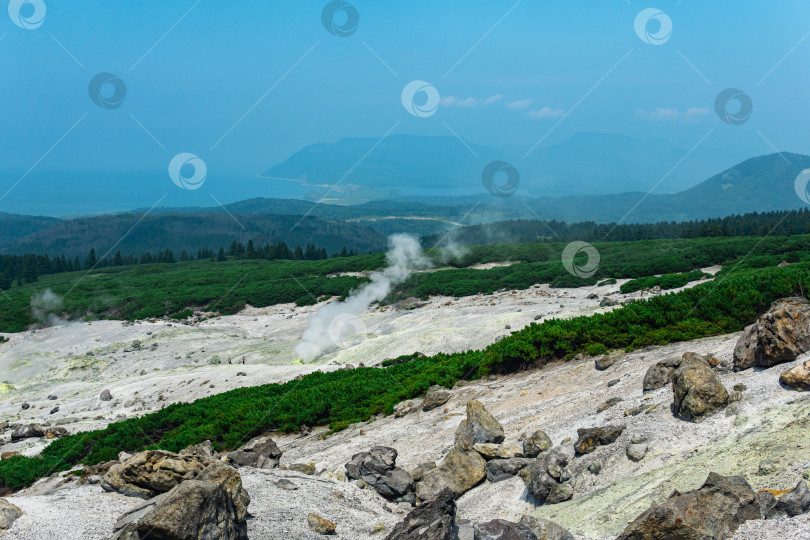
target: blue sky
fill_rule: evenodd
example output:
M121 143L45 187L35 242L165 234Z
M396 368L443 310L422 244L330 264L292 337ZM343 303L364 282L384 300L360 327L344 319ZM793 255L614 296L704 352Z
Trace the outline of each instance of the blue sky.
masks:
M3 130L3 176L3 194L36 163L31 176L50 171L165 171L172 157L184 151L204 158L210 176L234 174L255 175L308 144L348 137L380 137L389 132L430 135L457 135L480 144L552 145L580 131L612 132L641 137L661 137L687 149L698 143L740 156L772 153L774 148L809 153L810 83L810 5L804 0L769 2L670 0L650 4L631 0L382 1L354 0L360 25L350 37L338 37L327 32L320 20L326 1L245 0L236 3L213 0L130 1L100 0L43 0L48 12L38 29L20 29L9 16L0 19L0 124ZM721 122L714 111L715 95L732 86L749 94L755 107L751 120L738 127ZM428 81L443 98L437 113L429 118L415 118L401 106L401 90L412 80ZM656 7L672 20L673 32L665 44L649 45L636 36L633 23L641 9ZM109 110L94 105L88 94L89 81L100 72L113 73L126 83L126 96L121 107ZM7 212L34 192L25 189L26 178L0 204ZM23 16L32 16L33 5L23 5Z

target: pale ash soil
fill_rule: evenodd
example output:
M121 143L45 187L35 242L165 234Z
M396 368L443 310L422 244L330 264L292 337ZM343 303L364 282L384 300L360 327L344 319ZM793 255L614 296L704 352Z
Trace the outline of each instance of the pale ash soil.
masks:
M744 475L754 488L789 488L810 471L810 439L805 419L810 413L810 404L804 395L780 387L777 376L797 362L765 370L721 375L727 388L744 382L743 401L697 425L674 419L669 409L673 392L669 386L642 396L641 382L646 369L658 360L687 351L712 354L729 363L737 334L627 353L605 372L596 371L591 357L454 389L451 401L435 411L375 419L322 439L323 428L306 437L278 436L283 466L296 462L315 462L321 477L308 477L289 471L240 470L251 498L250 538L317 538L306 526L306 513L314 512L338 523L338 538L379 538L402 518L403 510L353 483L340 481L344 465L353 454L377 445L393 446L399 453L398 465L409 469L428 460L438 462L450 448L467 400L479 399L505 427L507 441L543 428L555 443L571 449L577 428L619 423L628 427L616 443L573 461L575 500L535 509L520 479L481 485L459 499L459 517L483 522L497 517L515 520L529 511L556 520L582 538L611 538L652 503L665 499L675 488L684 491L698 487L710 471ZM251 310L191 327L152 322L128 326L117 322L78 324L57 330L44 342L33 341L31 335L14 335L12 342L0 347L2 364L40 361L48 369L0 398L0 415L13 421L62 420L69 431L101 428L120 414L139 414L175 401L188 401L236 387L285 380L316 369L335 369L333 362L374 362L418 350L427 353L482 347L542 316L569 316L599 312L598 299L588 300L591 289L552 290L539 286L529 290L457 299L435 298L413 311L377 307L364 317L370 333L362 343L329 355L321 365L294 365L290 351L313 309L285 306ZM117 516L139 501L113 494L102 494L97 486L53 488L59 480L44 481L8 499L26 512L5 538L107 538ZM735 539L805 538L808 524L806 517L776 522L751 522L739 531ZM651 447L646 459L634 464L624 456L627 440L640 433L648 438ZM208 365L211 356L239 358L248 356L248 365ZM643 403L659 404L648 414L626 417L623 412ZM35 454L43 445L22 442L0 446ZM608 398L619 396L625 401L597 415L596 408ZM299 489L290 492L275 485L280 478L290 479ZM597 477L586 469L597 458L605 465ZM101 402L97 396L104 387L112 390L113 401ZM123 353L135 338L142 341L142 350ZM28 412L18 409L24 399L34 406ZM618 286L597 289L600 297ZM607 382L617 377L620 383L608 388ZM126 405L139 396L145 402ZM60 412L47 414L58 403Z

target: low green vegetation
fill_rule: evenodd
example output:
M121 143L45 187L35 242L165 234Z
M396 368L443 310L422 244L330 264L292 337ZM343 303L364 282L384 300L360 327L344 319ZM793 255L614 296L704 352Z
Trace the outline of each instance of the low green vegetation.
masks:
M396 403L422 395L431 384L451 386L460 379L471 379L495 372L505 373L582 353L622 349L628 350L741 330L779 298L805 291L810 283L810 262L779 268L745 270L681 291L626 305L607 313L534 324L480 351L400 358L383 368L364 368L306 375L302 380L235 390L184 404L175 404L152 414L115 423L102 430L72 435L52 442L36 459L18 456L0 462L0 488L15 489L29 484L52 471L66 470L78 464L92 464L116 458L118 452L158 448L175 451L210 438L218 448L234 448L256 435L270 430L293 431L304 425L328 425L335 431L378 414L391 414Z
M29 310L32 296L49 288L63 299L63 315L69 318L87 317L131 320L165 316L179 318L187 316L193 307L226 314L235 313L249 304L258 307L291 302L307 305L332 296L342 297L368 279L354 275L336 275L348 272L368 272L385 266L385 255L379 254L314 261L232 260L217 262L207 260L117 267L42 276L38 282L13 287L0 297L0 331L15 332L26 330L34 321ZM783 261L792 262L810 260L810 235L785 237L729 237L594 243L601 256L601 263L594 277L584 279L573 276L562 265L561 256L565 243L496 244L470 247L448 267L432 272L416 273L394 291L387 302L413 296L490 294L501 289L525 289L537 283L549 284L553 287L578 287L618 278L642 278L659 274L680 274L723 263L724 272L773 266ZM474 264L511 261L515 264L487 269L471 269ZM430 249L427 256L440 260L444 252Z

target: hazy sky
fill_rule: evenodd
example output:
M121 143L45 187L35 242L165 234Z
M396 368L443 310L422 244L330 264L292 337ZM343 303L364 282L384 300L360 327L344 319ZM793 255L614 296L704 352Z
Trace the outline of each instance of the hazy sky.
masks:
M69 171L166 171L171 158L184 151L204 159L210 175L230 173L256 174L306 145L348 137L381 137L387 133L459 136L480 144L549 145L580 131L613 132L642 137L662 137L688 150L702 140L706 148L731 148L748 155L772 153L774 148L809 153L810 75L810 4L805 0L742 2L735 0L669 0L650 4L636 0L479 0L451 1L355 0L334 18L339 31L353 7L360 18L356 30L343 38L328 32L321 20L326 1L224 0L117 1L111 0L12 0L9 11L21 13L20 28L10 16L0 19L2 170ZM730 86L744 91L754 104L751 119L741 125L724 124L715 113L715 96ZM401 90L414 79L431 83L442 99L436 114L423 118L412 115L402 106ZM113 73L127 86L123 102L100 107L91 100L87 86L98 73ZM653 7L663 12L646 26L648 44L637 34L634 23L641 10ZM19 179L4 175L0 196ZM111 97L113 85L101 85L102 97ZM658 25L672 21L671 36Z

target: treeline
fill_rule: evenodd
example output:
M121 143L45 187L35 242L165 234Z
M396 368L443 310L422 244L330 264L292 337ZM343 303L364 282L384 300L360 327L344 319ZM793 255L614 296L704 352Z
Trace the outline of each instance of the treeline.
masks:
M184 250L176 257L171 249L161 250L156 253L145 252L139 256L123 255L118 250L113 257L99 258L94 248L91 248L87 256L81 261L78 256L71 259L63 255L56 256L28 254L24 255L0 255L0 290L8 290L14 284L21 285L38 281L39 276L44 275L112 267L129 266L140 264L171 263L199 260L225 261L231 259L292 260L322 260L330 258L325 248L320 248L314 244L308 244L303 249L300 245L292 249L283 241L273 245L268 243L258 248L251 239L246 246L239 242L234 241L227 250L223 246L217 251L206 249L199 249L195 255ZM359 254L353 249L349 250L344 246L341 251L333 254L332 257L349 257Z
M424 245L431 245L448 240L463 245L485 244L495 242L568 242L576 240L591 242L598 241L625 241L689 238L756 236L790 236L810 233L810 208L801 210L754 213L702 220L682 222L665 222L642 224L598 224L594 222L583 222L568 224L559 221L517 220L469 226L458 229L452 233L424 237Z

